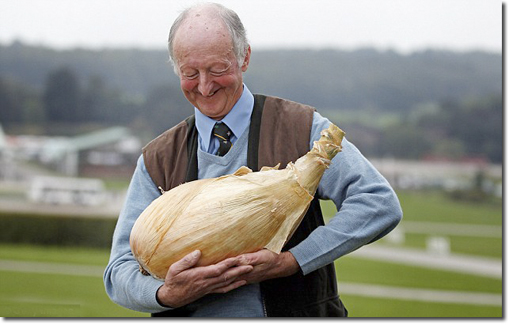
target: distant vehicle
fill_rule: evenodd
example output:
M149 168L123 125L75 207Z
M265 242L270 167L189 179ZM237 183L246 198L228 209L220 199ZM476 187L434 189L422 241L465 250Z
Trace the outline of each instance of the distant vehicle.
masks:
M90 206L99 205L105 201L106 193L103 181L99 179L56 177L39 176L34 178L29 189L28 196L31 201L52 204L56 204L63 205L68 204Z

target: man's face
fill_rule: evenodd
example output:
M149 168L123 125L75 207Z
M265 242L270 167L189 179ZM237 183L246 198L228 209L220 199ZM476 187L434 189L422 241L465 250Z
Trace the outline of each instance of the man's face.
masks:
M242 94L243 88L242 73L246 71L249 60L249 50L244 65L239 67L233 50L231 38L223 25L215 26L209 25L209 28L201 30L184 25L177 32L174 42L174 51L182 90L188 101L206 115L213 119L219 120L229 113Z

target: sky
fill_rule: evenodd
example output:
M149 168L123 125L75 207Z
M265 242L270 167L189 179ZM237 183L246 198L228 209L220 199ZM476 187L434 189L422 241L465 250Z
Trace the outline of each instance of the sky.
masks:
M502 52L502 2L497 0L290 0L219 0L218 2L236 11L245 25L253 50L275 48L321 48L352 49L364 47L373 47L385 50L391 49L405 53L431 48L461 51L480 50ZM15 40L35 45L43 45L61 49L68 49L76 47L97 49L104 48L121 48L166 49L169 28L181 10L200 1L182 0L1 0L0 5L0 44L9 44Z

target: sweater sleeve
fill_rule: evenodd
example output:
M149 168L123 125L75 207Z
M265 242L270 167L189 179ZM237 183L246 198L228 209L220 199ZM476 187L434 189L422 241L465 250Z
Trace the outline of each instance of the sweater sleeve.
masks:
M143 275L139 270L139 266L132 254L129 244L129 238L131 230L137 218L148 205L155 199L160 196L160 193L151 179L145 168L143 159L141 154L138 160L136 169L133 175L127 194L126 200L121 212L114 232L110 259L104 273L104 283L106 291L111 300L124 307L141 312L155 313L170 309L163 307L156 301L156 293L158 288L164 283L152 277Z
M351 142L344 138L342 145L343 149L333 160L323 176L319 185L318 192L321 199L328 199L334 202L338 211L326 226L317 227L306 239L290 250L297 260L304 274L307 274L334 261L338 258L351 252L388 234L400 221L402 217L402 212L399 201L394 191L386 180L359 151ZM331 122L316 112L314 116L311 134L310 146L319 139L321 130L327 128Z

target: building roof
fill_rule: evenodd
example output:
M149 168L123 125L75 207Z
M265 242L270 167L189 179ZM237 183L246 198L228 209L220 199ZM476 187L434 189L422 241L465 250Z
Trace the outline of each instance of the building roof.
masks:
M70 138L60 138L49 140L45 145L43 149L43 156L49 160L61 159L66 153L73 152L77 152L101 146L119 141L130 135L130 131L124 127L113 127Z

